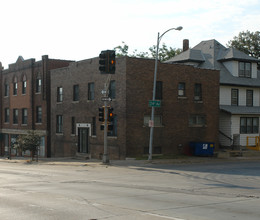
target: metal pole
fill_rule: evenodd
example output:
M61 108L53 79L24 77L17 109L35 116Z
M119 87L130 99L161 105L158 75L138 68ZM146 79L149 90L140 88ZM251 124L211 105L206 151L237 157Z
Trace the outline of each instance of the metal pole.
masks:
M152 160L152 155L153 139L154 123L154 111L155 111L154 107L152 107L151 118L152 124L151 122L150 128L150 132L149 149L149 155L148 160ZM153 101L155 100L156 90L157 73L158 56L159 40L159 33L158 31L157 43L156 54L155 67L154 74L153 91L153 95L152 99Z
M104 149L103 160L103 164L108 164L109 162L108 148L107 143L107 139L108 123L108 114L107 101L104 101ZM104 85L104 91L105 91L103 95L105 96L103 97L108 97L109 93L109 85L110 83L111 75L109 74L105 84Z
M160 37L159 31L158 34L157 40L156 53L155 68L154 72L153 93L153 99L151 100L155 101L156 90L157 72L158 58L159 44L162 37L168 32L172 30L178 30L178 31L182 30L182 26L180 26L176 28L167 29L169 30L165 31ZM150 131L149 148L149 153L148 160L152 160L153 141L154 123L154 115L155 107L152 107L151 116L151 122L153 123L150 123Z
M107 106L107 101L104 101L104 107L105 105L104 114L105 114L104 117L105 121L104 122L104 147L103 162L104 164L108 164L109 162L108 152L107 145L107 126L108 128L107 123L107 115L108 111Z

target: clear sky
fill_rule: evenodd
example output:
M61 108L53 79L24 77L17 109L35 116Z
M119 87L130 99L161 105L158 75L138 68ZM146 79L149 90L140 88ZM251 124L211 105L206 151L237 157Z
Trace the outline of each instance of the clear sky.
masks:
M183 39L189 39L191 48L204 40L216 39L226 47L227 42L237 36L239 32L248 30L252 32L260 31L260 0L254 0L96 0L7 0L0 3L0 60L5 68L8 68L8 64L15 63L20 54L25 59L34 58L39 61L42 55L49 55L49 58L74 60L78 61L98 56L101 50L111 49L125 42L129 47L129 53L132 53L136 48L138 52L145 52L156 43L158 32L162 33L170 28L183 26L183 31L169 31L162 39L161 44L165 43L168 47L181 48Z

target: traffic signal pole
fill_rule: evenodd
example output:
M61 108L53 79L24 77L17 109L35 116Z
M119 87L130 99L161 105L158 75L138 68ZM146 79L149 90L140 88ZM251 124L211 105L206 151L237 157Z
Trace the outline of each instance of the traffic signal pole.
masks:
M107 127L108 123L107 122L108 116L107 101L104 101L104 107L105 105L104 112L104 147L103 162L104 164L108 164L109 162L108 148L107 145L107 135L108 125Z
M107 139L108 123L108 109L107 102L105 99L104 104L104 149L103 160L103 164L108 164L109 162L108 148L107 143ZM104 84L103 97L108 97L110 80L111 80L111 75L108 75L108 77L106 83Z
M105 50L107 51L102 51L99 55L99 69L101 74L109 74L105 84L104 86L104 90L102 90L103 97L102 98L104 102L104 107L103 105L104 111L104 138L104 148L103 161L104 165L109 163L109 159L107 142L108 122L108 112L109 114L111 109L112 111L114 110L109 107L109 111L108 108L108 104L107 102L111 99L107 96L109 96L109 88L111 76L111 74L115 74L116 55L114 50ZM111 118L109 115L109 123L111 127Z

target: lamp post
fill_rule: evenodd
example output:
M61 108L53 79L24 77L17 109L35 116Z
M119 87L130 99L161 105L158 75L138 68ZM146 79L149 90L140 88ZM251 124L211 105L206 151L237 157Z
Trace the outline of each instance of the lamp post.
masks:
M159 45L162 38L166 33L172 30L177 30L179 31L183 29L183 28L184 27L180 26L176 28L173 28L169 29L162 34L161 36L159 32L158 31L157 43L156 50L156 54L155 67L154 74L153 91L153 95L152 100L155 101L156 89L156 85L157 71L158 57ZM152 108L151 115L151 122L152 122L150 126L150 132L149 149L149 155L148 160L152 160L152 154L153 140L154 122L154 113L155 109L154 105Z

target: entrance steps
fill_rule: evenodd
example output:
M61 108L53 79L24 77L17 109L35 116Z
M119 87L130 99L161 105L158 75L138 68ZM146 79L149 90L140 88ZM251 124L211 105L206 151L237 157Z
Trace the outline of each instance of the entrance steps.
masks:
M75 156L76 159L84 160L91 159L91 155L86 153L81 153L77 152Z

